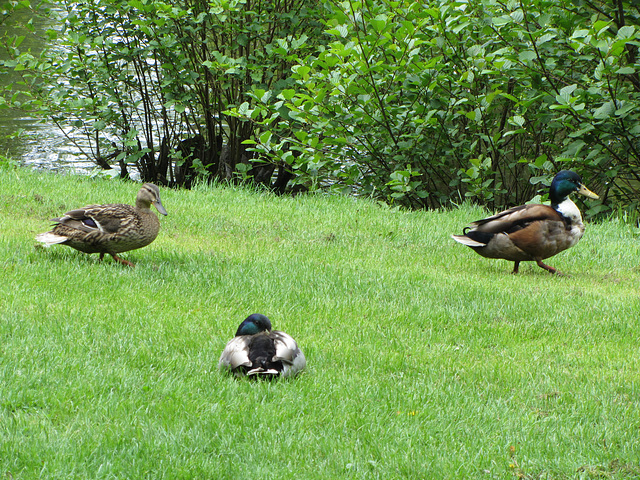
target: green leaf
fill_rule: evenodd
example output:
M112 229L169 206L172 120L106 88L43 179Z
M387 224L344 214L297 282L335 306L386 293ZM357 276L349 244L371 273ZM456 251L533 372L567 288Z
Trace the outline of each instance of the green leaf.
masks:
M615 115L618 117L626 117L629 112L635 112L635 111L638 107L637 103L633 102L628 102L616 110L615 111Z
M551 33L547 33L538 38L536 43L539 45L543 44L552 40L556 38L558 36L555 34Z
M583 29L577 29L571 36L571 38L584 38L588 36L589 36L589 30Z
M597 81L602 79L605 68L604 62L600 61L594 71L594 77Z
M560 90L559 95L556 96L556 100L561 104L566 105L571 103L574 98L572 95L577 88L577 84L573 84L564 87Z
M610 26L612 22L608 21L599 20L595 22L594 21L593 28L596 32L601 33L605 28L605 32Z
M283 98L285 100L290 100L295 96L296 92L295 90L291 89L284 89L279 95L279 97Z
M477 111L474 111L470 112L466 112L464 115L469 119L473 121L476 121L480 118Z
M243 46L247 46L249 41L249 39L247 35L245 34L241 34L236 37L236 41L238 44L239 45Z
M612 101L605 102L605 103L594 111L594 118L601 120L603 120L609 117L614 113L615 107Z
M262 133L259 138L261 143L263 144L267 144L270 142L272 135L273 134L269 131L266 131Z
M520 103L518 99L514 96L510 94L502 92L500 92L499 95L510 100L515 103L518 104Z
M614 73L619 74L631 74L635 73L635 69L631 66L627 66L619 69Z
M595 128L592 124L586 124L584 127L576 131L569 134L570 137L575 138L581 137L586 134L596 129Z
M238 113L243 116L246 116L249 110L250 106L248 102L244 102L238 106Z
M560 95L561 95L568 98L577 88L577 84L571 84L573 85L568 85L564 87L560 90Z
M339 25L334 28L326 31L326 33L333 35L339 36L343 38L347 37L349 33L349 31L347 27L343 25Z
M492 23L497 26L502 26L513 22L513 21L512 17L508 15L506 15L499 17L495 17L491 19Z
M376 31L379 32L383 31L386 27L387 23L387 18L389 18L385 15L378 15L373 19L371 20L371 24Z
M523 126L525 122L525 118L519 115L516 115L512 117L513 122L517 125L521 127Z
M471 25L471 22L467 21L468 22L464 22L456 26L452 29L453 33L458 34L470 25Z
M634 26L630 25L626 26L624 26L619 29L617 34L617 38L624 39L629 39L634 38L635 28Z
M524 19L524 14L522 10L520 9L518 9L511 13L511 18L517 23L521 23Z
M519 53L518 58L521 62L526 64L527 63L536 59L537 57L536 53L532 50L524 50Z
M292 71L298 75L303 78L306 77L309 73L311 69L310 67L302 65L294 65L291 69Z
M138 9L143 10L145 6L140 0L129 0L128 3L128 5L136 9Z
M536 167L541 168L547 160L548 158L546 154L543 154L539 156L533 162Z

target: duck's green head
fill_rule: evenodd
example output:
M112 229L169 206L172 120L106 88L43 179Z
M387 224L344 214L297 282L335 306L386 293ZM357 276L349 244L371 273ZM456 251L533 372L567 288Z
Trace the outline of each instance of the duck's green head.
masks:
M552 182L549 195L552 205L557 205L567 198L571 193L576 192L589 198L596 199L600 198L596 194L587 189L582 182L581 176L571 170L562 170L556 174Z
M269 319L265 315L259 314L252 314L243 321L240 325L236 333L236 336L247 335L254 335L264 331L271 332L271 323Z

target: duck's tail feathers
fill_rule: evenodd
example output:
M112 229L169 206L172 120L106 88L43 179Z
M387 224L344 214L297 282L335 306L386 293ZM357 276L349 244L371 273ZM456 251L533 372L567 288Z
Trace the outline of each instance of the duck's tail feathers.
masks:
M462 244L473 248L474 247L485 247L486 243L479 242L468 237L469 236L463 235L451 235L452 238L458 242Z
M57 235L51 232L46 232L37 235L36 240L43 243L47 247L52 245L59 244L63 243L69 239L63 236Z

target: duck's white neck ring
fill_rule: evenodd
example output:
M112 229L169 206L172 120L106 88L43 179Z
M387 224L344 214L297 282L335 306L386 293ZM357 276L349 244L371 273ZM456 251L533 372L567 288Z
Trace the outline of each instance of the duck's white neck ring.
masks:
M580 211L573 201L567 197L561 202L553 207L563 218L567 224L568 227L570 227L574 224L582 224L582 219Z

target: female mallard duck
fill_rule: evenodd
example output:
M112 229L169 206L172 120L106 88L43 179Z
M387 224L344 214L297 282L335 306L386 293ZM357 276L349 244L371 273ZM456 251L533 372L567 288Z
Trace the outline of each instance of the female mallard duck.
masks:
M159 231L160 225L157 215L150 208L152 204L162 215L168 215L161 202L159 188L153 184L147 183L142 186L137 195L135 207L125 204L91 205L65 213L61 218L52 219L56 224L51 231L37 235L36 239L48 246L56 244L63 244L88 254L99 253L101 261L106 253L110 254L115 260L125 265L134 266L131 262L118 258L117 253L123 252L140 248L149 245L156 237Z
M306 359L293 337L281 331L272 331L270 320L263 314L252 314L241 323L234 338L228 342L220 357L219 368L224 371L230 371L237 376L252 376L272 378L279 376L285 377L294 376L306 367Z
M463 235L451 235L455 240L470 247L477 253L484 257L510 260L515 262L513 273L517 273L520 261L535 261L537 265L553 274L561 274L554 268L544 264L543 260L575 245L583 235L585 229L579 209L568 197L574 191L593 199L599 198L596 194L587 189L583 184L580 176L572 171L562 170L553 178L549 193L551 206L536 204L524 205L512 208L487 218L473 222L470 227L465 227Z

